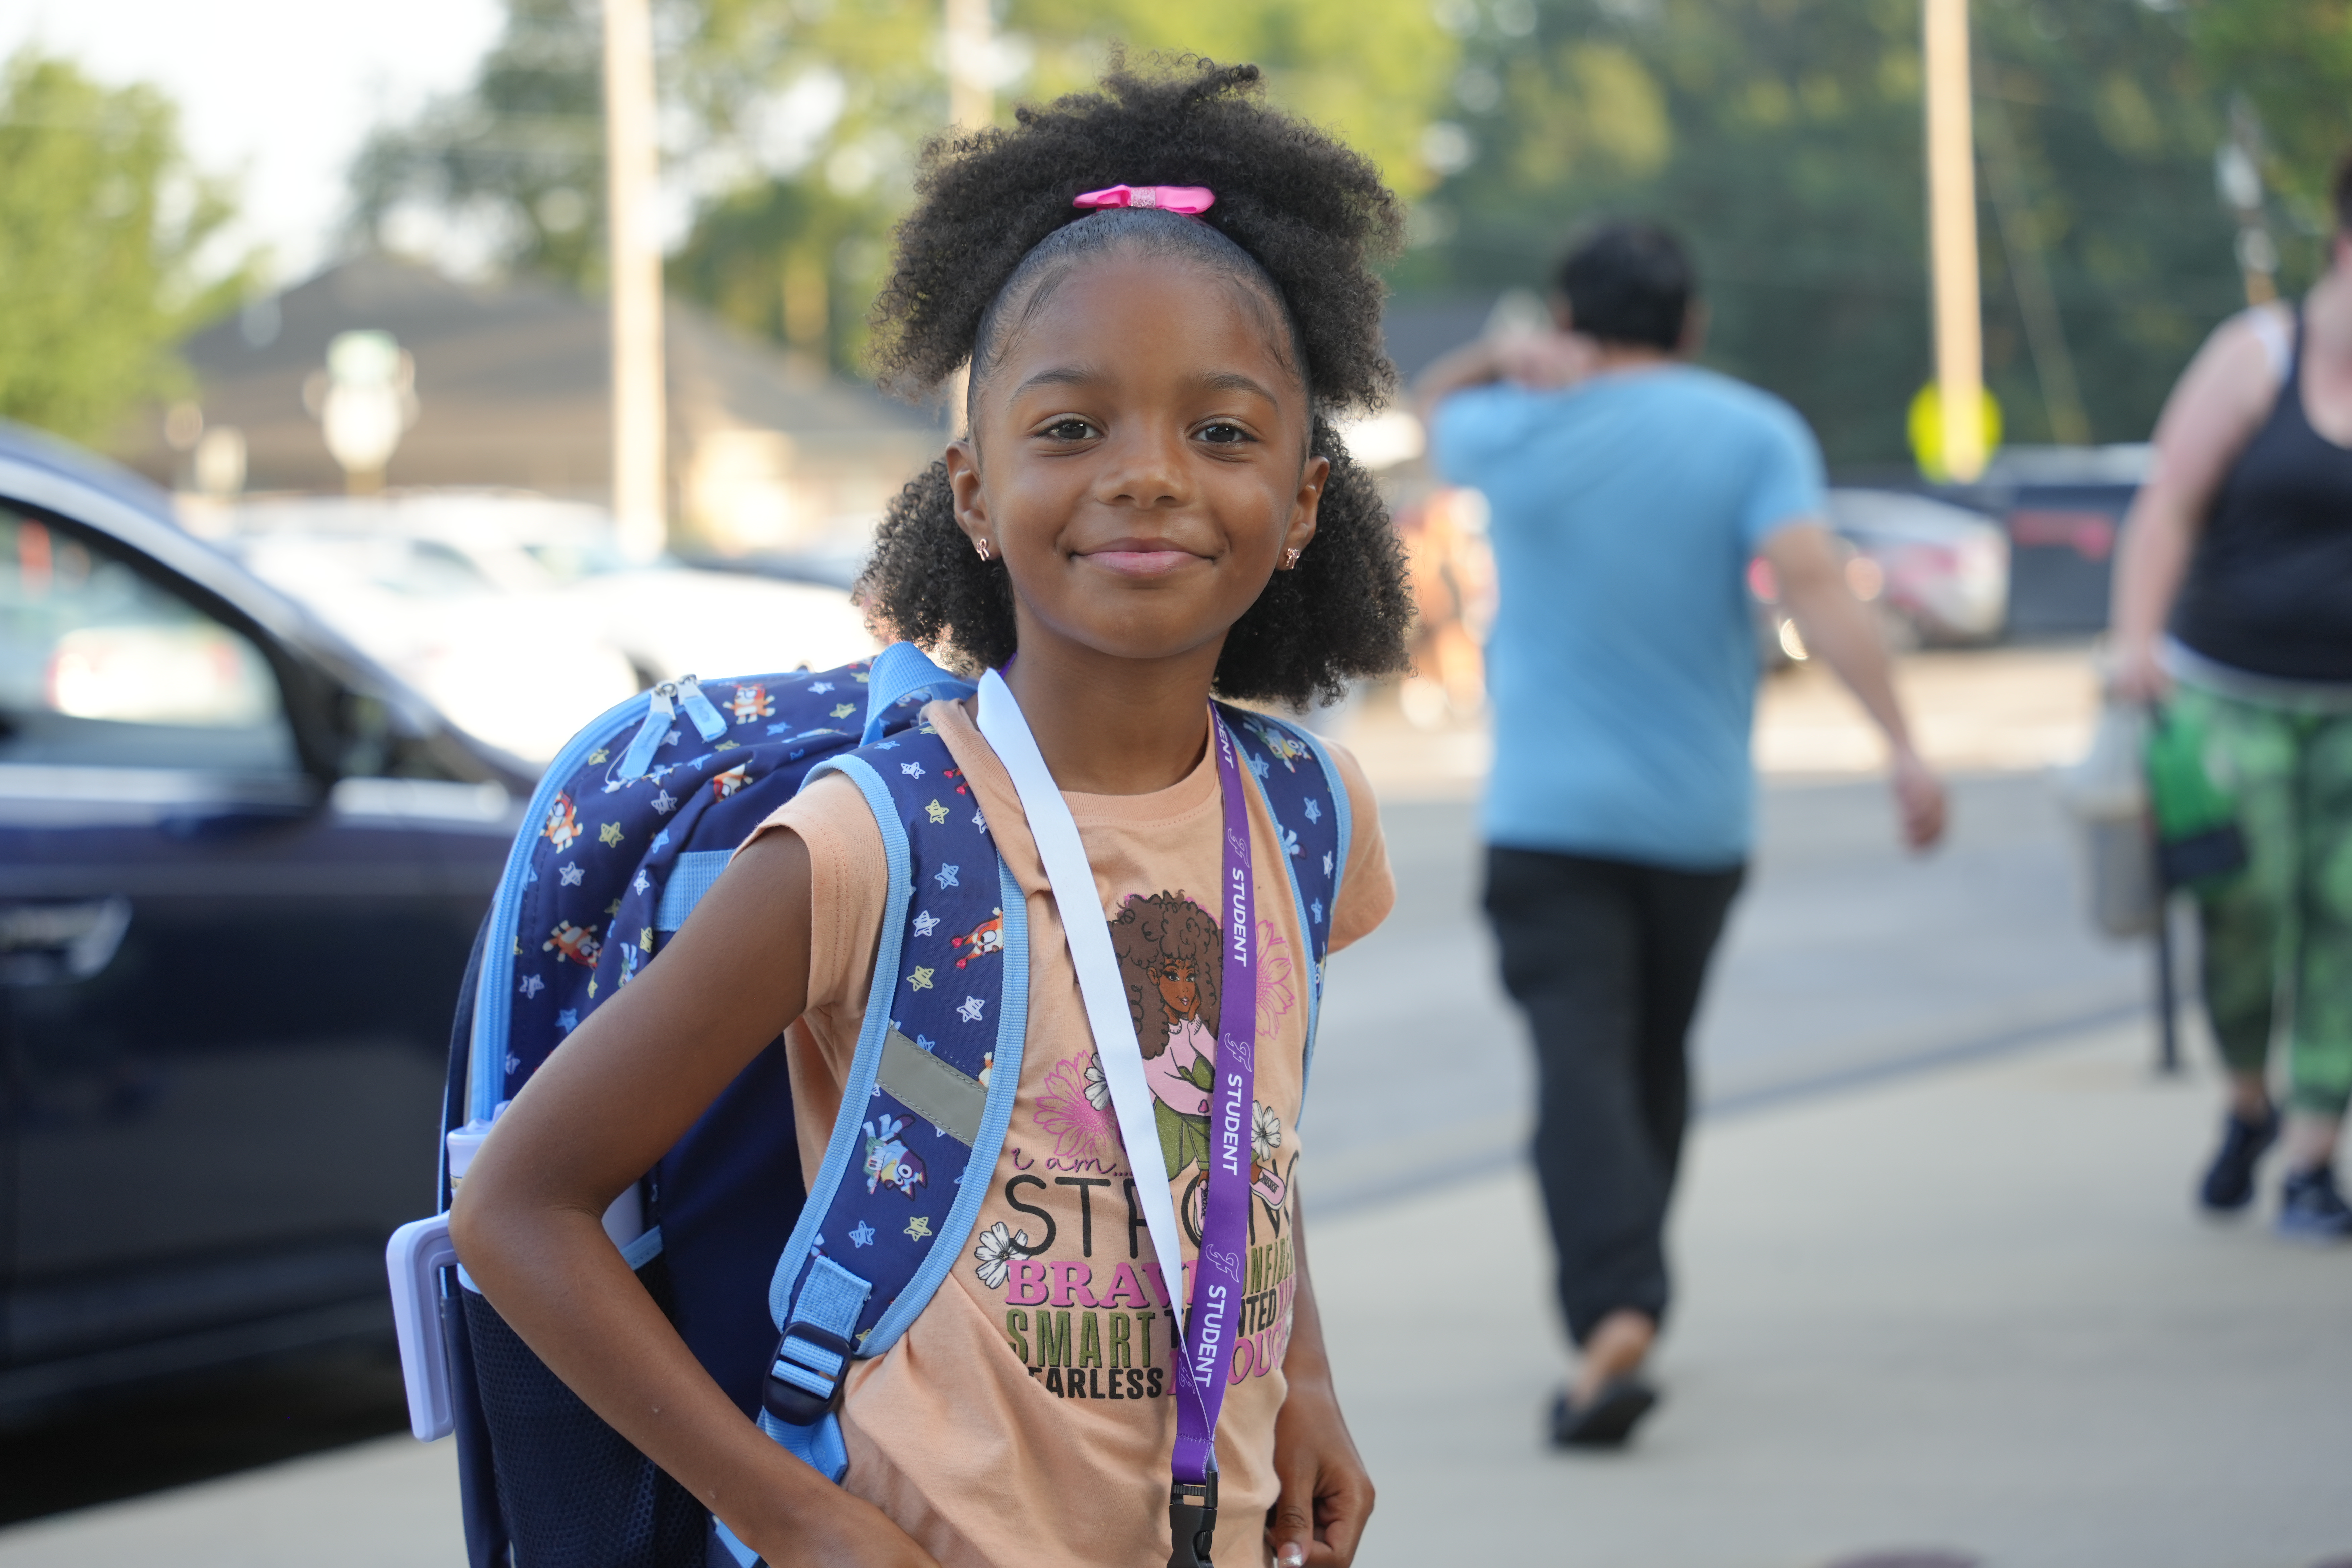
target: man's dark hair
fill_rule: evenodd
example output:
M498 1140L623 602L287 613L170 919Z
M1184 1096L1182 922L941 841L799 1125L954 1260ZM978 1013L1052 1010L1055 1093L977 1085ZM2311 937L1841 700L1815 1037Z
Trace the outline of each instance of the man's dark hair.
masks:
M1311 454L1330 459L1314 538L1295 570L1280 571L1227 636L1213 681L1223 697L1298 705L1343 694L1347 679L1402 670L1412 606L1402 551L1371 477L1350 460L1330 420L1382 404L1395 383L1380 330L1384 290L1370 264L1398 247L1402 208L1369 162L1310 125L1265 105L1258 68L1184 58L1146 75L1115 58L1098 90L1016 110L1014 126L934 139L922 152L915 207L898 227L893 268L875 304L873 363L886 387L920 397L969 362L977 399L994 358L1071 269L1108 254L1177 257L1229 279L1307 395ZM957 525L944 464L934 463L889 506L857 592L877 624L968 668L1001 666L1016 649L1013 591L1002 560L982 563ZM1091 216L1071 205L1079 193L1118 184L1208 186L1216 202L1198 222L1160 211L1119 210Z
M2348 150L2338 161L2331 184L2332 204L2336 224L2339 232L2352 237L2352 150Z
M1696 289L1694 271L1685 247L1673 233L1658 225L1619 220L1599 226L1574 238L1558 268L1555 286L1569 303L1574 330L1605 342L1641 344L1672 352L1681 344L1687 313Z

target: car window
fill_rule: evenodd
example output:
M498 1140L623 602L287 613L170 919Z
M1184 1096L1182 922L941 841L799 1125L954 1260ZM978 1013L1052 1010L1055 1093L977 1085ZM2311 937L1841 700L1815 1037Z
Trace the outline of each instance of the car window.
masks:
M575 541L527 542L521 547L559 583L569 584L592 576L608 574L628 570L633 563L611 542L584 536Z
M71 530L0 506L0 763L291 773L300 765L275 676L254 643L131 567L110 548Z

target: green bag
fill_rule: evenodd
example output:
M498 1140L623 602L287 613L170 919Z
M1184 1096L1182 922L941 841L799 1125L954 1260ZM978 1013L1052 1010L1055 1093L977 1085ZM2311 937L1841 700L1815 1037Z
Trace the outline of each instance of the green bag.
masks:
M2205 762L2207 736L2203 727L2176 708L2159 705L2152 709L2144 755L2156 835L2158 874L2168 889L2219 881L2244 869L2247 852L2232 795L2213 782Z

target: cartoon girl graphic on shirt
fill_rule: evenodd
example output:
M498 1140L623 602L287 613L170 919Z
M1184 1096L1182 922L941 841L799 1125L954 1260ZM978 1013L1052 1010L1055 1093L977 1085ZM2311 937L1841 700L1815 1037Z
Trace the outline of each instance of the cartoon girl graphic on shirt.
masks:
M1110 925L1154 1104L1167 1175L1171 1182L1189 1168L1205 1169L1209 1159L1209 1102L1214 1070L1223 974L1222 933L1214 915L1176 892L1130 897ZM1287 1190L1284 1177L1274 1169L1274 1152L1281 1141L1280 1121L1268 1106L1254 1105L1252 1186L1271 1211L1279 1214ZM1187 1208L1196 1208L1202 1197L1197 1181L1187 1194Z
M1118 956L1154 1104L1168 1179L1207 1159L1209 1092L1213 1082L1221 979L1219 928L1213 916L1181 894L1163 892L1149 896L1131 895L1110 923L1111 942Z

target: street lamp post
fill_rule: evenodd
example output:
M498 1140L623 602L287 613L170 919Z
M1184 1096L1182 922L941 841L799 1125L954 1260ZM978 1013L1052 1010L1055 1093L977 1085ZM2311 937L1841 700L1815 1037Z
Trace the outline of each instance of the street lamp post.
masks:
M1971 98L1968 0L1923 0L1930 253L1937 394L1943 466L1952 479L1966 483L1979 477L1987 461Z
M659 554L666 541L665 407L661 258L655 205L657 173L655 79L648 0L604 0L604 68L612 340L613 504L624 552L643 561Z

